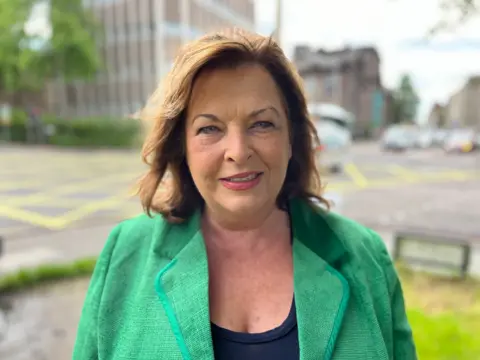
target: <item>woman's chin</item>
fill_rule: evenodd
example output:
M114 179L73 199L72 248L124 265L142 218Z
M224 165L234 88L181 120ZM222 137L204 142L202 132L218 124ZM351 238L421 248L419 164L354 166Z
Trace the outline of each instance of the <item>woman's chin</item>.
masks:
M233 197L229 199L224 199L218 203L220 215L232 217L238 216L240 219L248 217L251 213L253 217L255 213L256 214L264 213L266 208L271 207L275 202L266 197L253 194L250 196Z

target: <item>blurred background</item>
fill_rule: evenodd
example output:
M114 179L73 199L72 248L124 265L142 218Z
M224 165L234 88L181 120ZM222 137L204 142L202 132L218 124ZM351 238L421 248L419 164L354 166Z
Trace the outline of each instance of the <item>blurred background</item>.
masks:
M94 262L111 228L120 221L142 212L138 200L132 196L135 182L145 169L139 151L147 125L140 120L140 111L172 65L179 47L207 32L231 26L238 26L275 37L302 77L311 115L320 136L320 145L313 149L324 180L326 197L332 201L332 209L379 231L399 268L420 359L480 359L480 129L480 3L470 0L334 0L0 0L0 360L40 359L61 360L70 358L80 311Z

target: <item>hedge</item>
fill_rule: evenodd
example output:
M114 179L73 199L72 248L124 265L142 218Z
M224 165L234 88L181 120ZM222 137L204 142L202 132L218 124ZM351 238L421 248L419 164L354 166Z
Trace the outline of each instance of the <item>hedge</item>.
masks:
M41 115L41 121L45 130L53 130L51 134L46 134L44 143L52 145L67 147L112 147L127 148L139 145L142 132L142 126L141 121L134 119L122 119L106 117L95 117L66 119L57 117L50 115ZM0 127L0 133L4 138L7 133L9 135L7 140L17 143L27 143L27 115L24 111L14 110L12 116L12 123L7 127L4 125Z

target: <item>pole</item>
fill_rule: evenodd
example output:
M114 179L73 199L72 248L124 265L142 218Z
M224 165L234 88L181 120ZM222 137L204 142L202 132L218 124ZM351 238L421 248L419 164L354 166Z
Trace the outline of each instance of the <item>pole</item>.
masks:
M182 45L187 43L190 39L189 37L190 23L190 11L191 1L183 0L180 1L180 5L181 33Z
M275 36L275 40L280 47L281 47L281 43L282 25L282 21L283 5L282 0L277 0L276 3L276 25Z
M159 26L155 26L155 29L152 35L155 39L155 61L158 65L156 69L157 70L156 79L156 86L159 82L163 84L164 77L166 70L165 64L167 60L165 56L166 48L166 36L164 28L165 12L165 0L152 0L153 9L152 10L154 14L154 23Z

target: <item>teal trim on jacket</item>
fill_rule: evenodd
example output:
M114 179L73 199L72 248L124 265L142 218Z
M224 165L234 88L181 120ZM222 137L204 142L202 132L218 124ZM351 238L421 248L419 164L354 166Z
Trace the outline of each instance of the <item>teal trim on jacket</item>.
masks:
M183 224L169 224L160 215L152 218L143 215L119 224L112 232L99 259L91 281L78 329L73 360L124 360L128 359L151 360L213 360L208 297L208 267L206 250L200 227L201 214L198 212ZM411 330L407 320L401 286L396 272L383 242L375 232L339 215L314 208L300 200L291 200L290 207L293 236L294 284L301 360L371 360L412 360L417 358Z

